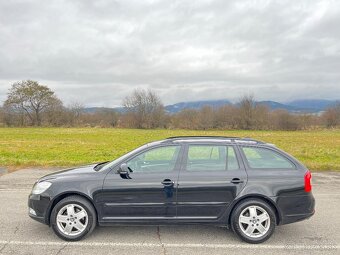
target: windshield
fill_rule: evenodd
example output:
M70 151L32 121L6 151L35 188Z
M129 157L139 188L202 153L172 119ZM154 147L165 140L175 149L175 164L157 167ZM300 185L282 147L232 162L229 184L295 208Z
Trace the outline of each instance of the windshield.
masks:
M118 163L129 157L135 153L149 146L147 145L149 144L145 145L144 145L135 149L112 161L102 167L101 170L106 170L114 166Z

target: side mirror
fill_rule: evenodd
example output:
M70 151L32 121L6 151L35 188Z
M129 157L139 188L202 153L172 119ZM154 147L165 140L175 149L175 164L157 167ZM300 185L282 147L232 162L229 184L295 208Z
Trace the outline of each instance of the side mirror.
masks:
M123 175L128 176L130 171L128 165L126 163L122 163L124 164L121 164L117 172L121 175Z

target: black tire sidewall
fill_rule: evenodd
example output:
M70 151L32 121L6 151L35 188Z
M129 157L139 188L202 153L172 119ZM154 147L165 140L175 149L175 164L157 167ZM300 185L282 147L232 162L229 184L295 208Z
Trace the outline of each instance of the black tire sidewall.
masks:
M67 197L56 204L56 205L53 209L51 215L51 226L56 235L64 240L69 241L77 241L82 239L87 235L92 232L96 225L96 214L92 205L86 200L80 197L78 198L74 197L70 198ZM75 236L68 236L61 232L60 231L57 225L56 220L57 215L60 209L61 209L68 204L75 204L79 205L85 209L88 215L88 223L84 231L81 233Z
M232 228L233 230L238 236L240 238L245 242L254 244L261 243L269 239L270 237L273 233L275 229L276 223L276 217L274 212L271 206L267 203L261 200L253 199L247 199L239 204L234 210L232 215L231 222ZM265 210L266 210L270 218L270 227L266 234L263 236L259 238L253 238L248 236L244 234L239 225L239 224L238 220L241 213L245 208L252 205L261 207Z

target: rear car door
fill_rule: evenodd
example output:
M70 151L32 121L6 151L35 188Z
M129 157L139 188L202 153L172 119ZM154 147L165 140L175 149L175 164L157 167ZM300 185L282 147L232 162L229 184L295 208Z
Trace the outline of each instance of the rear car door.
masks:
M229 205L233 202L235 198L244 187L247 181L247 174L240 160L240 156L238 151L233 145L217 144L211 144L187 144L185 147L183 161L178 180L177 203L177 218L179 222L186 221L194 222L217 221L222 219Z
M131 171L128 176L123 176L112 171L107 176L104 182L101 200L102 215L101 222L119 222L124 221L127 223L139 222L156 223L160 221L174 220L176 215L176 189L179 165L179 157L181 150L181 145L167 145L150 148L129 158L125 162Z

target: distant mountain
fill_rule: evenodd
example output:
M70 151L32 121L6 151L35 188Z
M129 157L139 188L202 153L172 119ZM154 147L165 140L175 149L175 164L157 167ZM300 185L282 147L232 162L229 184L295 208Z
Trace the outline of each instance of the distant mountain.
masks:
M286 103L292 106L297 107L301 109L304 109L312 111L317 111L324 110L336 104L337 100L333 100L315 99L307 99L303 100L296 100Z
M200 109L205 106L208 106L216 108L225 105L230 105L231 103L229 100L225 99L221 100L208 100L198 101L186 102L182 102L171 105L166 106L165 109L167 112L172 113L176 113L184 109Z
M200 109L204 106L216 107L220 107L224 105L232 105L232 103L228 100L210 100L208 101L203 101L183 102L166 106L165 108L167 112L172 113L176 113L184 109ZM264 105L273 110L278 109L284 109L290 111L298 111L301 109L300 108L280 103L273 101L259 101L255 104Z
M284 109L291 112L296 111L301 111L301 108L286 104L279 103L274 101L259 101L255 103L259 105L264 105L271 109L272 110L280 109Z
M274 101L260 101L254 102L259 105L264 105L271 109L271 110L282 109L286 110L290 112L301 113L317 113L323 111L339 102L339 100L308 99L304 100L303 99L299 100L295 100L290 102L281 103ZM165 106L165 110L169 113L176 113L184 109L194 109L198 110L205 106L209 106L215 108L220 107L224 105L233 105L228 99L224 99L222 100L207 100L187 102L182 102L170 105ZM100 111L108 111L125 112L123 107L110 108L106 107L89 107L84 109L85 112L90 113L94 113Z
M263 105L267 106L270 110L282 109L286 110L290 112L301 113L317 113L325 110L329 107L335 105L340 100L322 100L315 99L313 100L297 100L287 103L281 103L274 101L260 101L254 102L259 105ZM184 109L199 109L204 106L219 107L225 105L233 105L229 100L208 100L210 101L205 101L183 102L166 106L166 111L170 113L175 113L180 111Z

